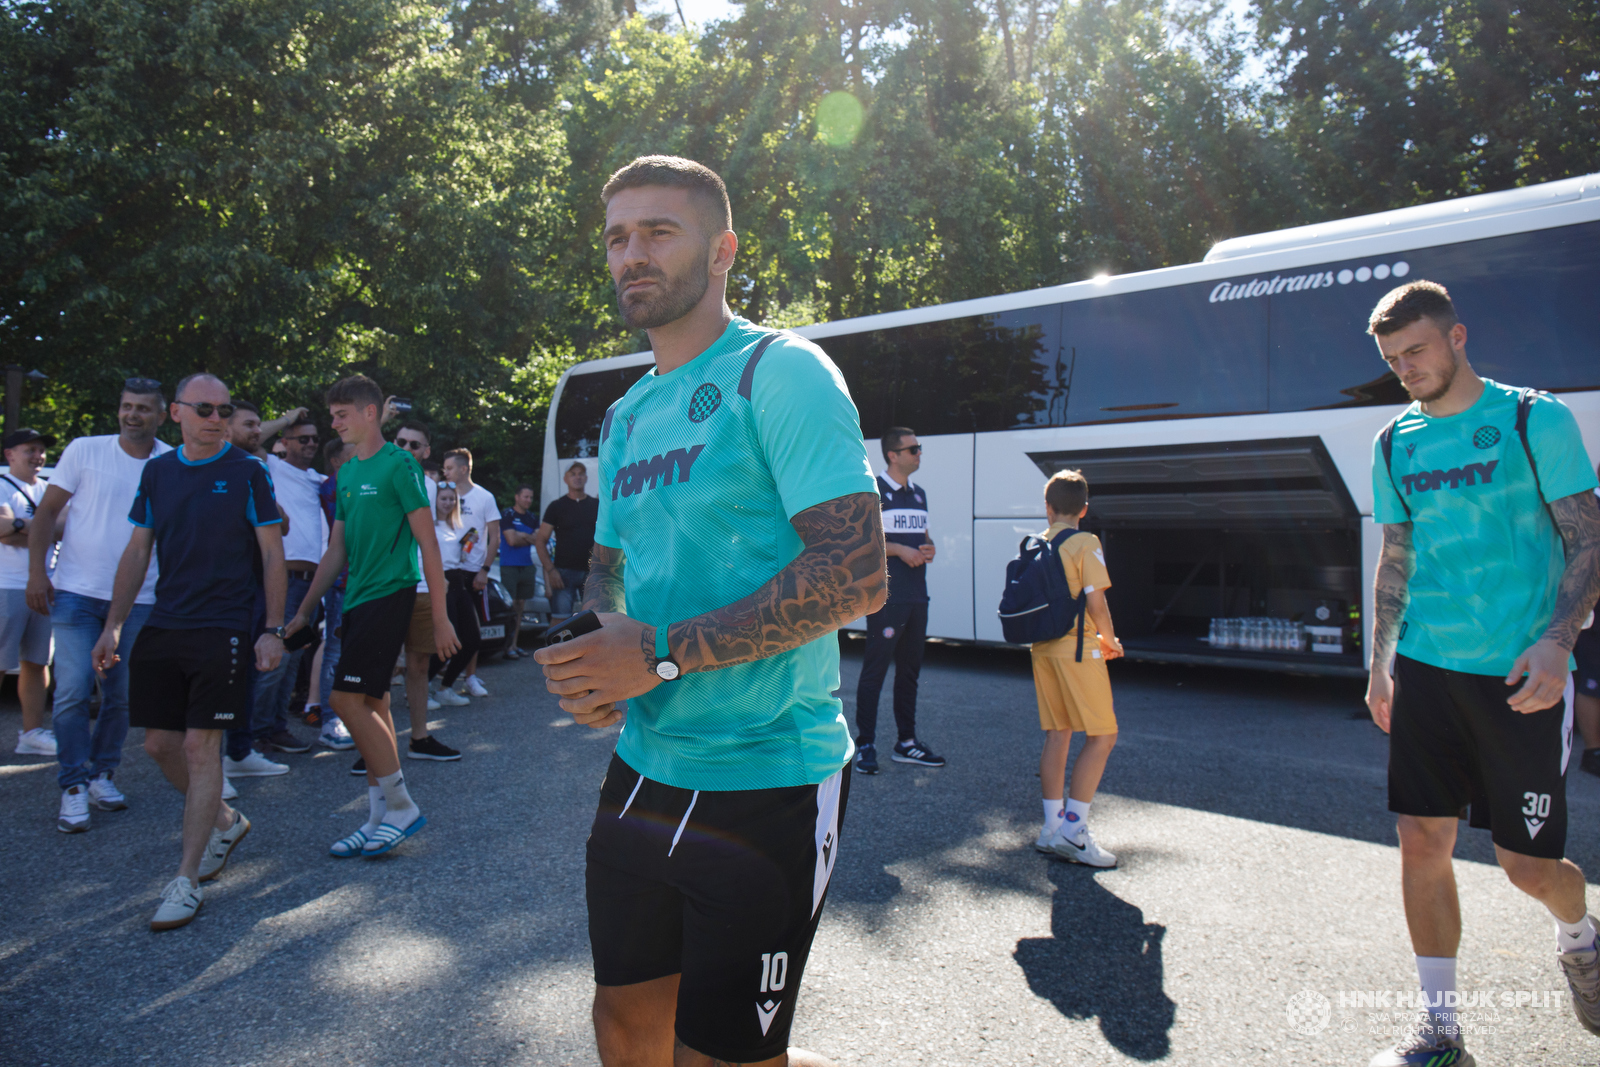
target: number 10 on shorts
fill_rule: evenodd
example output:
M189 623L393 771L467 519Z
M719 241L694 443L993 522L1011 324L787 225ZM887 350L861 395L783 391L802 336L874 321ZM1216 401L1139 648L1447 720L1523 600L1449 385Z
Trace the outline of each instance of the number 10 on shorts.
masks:
M762 953L762 974L760 992L777 991L783 990L786 980L788 957L786 952Z

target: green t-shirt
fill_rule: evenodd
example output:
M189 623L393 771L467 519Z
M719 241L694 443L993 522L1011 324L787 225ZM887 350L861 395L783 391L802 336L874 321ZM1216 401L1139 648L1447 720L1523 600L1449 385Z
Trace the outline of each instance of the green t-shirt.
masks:
M730 604L756 591L799 555L804 545L789 519L815 505L854 493L876 493L857 413L839 370L816 345L784 334L752 362L756 344L770 332L736 317L717 341L692 361L664 375L650 372L608 411L601 433L597 543L624 551L626 614L654 626L678 622ZM840 684L838 640L832 633L780 655L712 671L687 674L631 701L617 754L648 778L680 788L713 791L784 787L818 783L841 769L852 755L852 740L835 691Z
M417 584L420 579L417 546L406 517L411 511L430 507L421 468L409 452L386 442L370 459L348 459L339 471L335 520L343 521L349 571L344 610Z
M1415 403L1400 416L1393 438L1391 470L1386 469L1379 441L1373 443L1374 520L1382 524L1413 522L1414 567L1408 583L1409 599L1398 644L1398 653L1424 663L1461 672L1504 677L1519 654L1538 640L1550 622L1565 564L1563 546L1542 499L1550 501L1595 489L1597 480L1572 413L1559 399L1537 396L1529 413L1528 438L1537 466L1538 486L1515 428L1518 390L1486 379L1484 393L1469 410L1447 417L1429 417Z

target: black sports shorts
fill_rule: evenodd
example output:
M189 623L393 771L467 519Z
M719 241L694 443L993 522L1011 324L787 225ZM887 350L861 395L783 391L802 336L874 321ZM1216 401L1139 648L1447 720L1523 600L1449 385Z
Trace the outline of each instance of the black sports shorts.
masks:
M741 791L696 792L646 780L615 754L605 777L587 849L586 891L596 983L621 987L680 973L675 1032L684 1045L713 1058L742 1063L774 1058L786 1050L800 984L836 859L851 776L842 770L816 785Z
M1451 671L1397 655L1388 778L1390 811L1421 817L1468 817L1473 827L1490 829L1495 844L1514 853L1556 859L1563 858L1567 828L1566 771L1572 744L1572 691L1569 685L1563 700L1551 708L1528 714L1515 711L1505 702L1520 684L1507 686L1502 678Z
M388 694L395 666L406 638L411 621L416 592L414 585L345 609L342 617L340 657L335 669L333 690L357 693L380 699Z
M1576 694L1600 698L1600 624L1580 632L1573 650L1576 667L1574 682Z
M145 625L140 631L129 654L128 710L130 727L176 731L191 729L223 730L248 726L251 701L250 673L255 651L248 632L223 628L171 629Z

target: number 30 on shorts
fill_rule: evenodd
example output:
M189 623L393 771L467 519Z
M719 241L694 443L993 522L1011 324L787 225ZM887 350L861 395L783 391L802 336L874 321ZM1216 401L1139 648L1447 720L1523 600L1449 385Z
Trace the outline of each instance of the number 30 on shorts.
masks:
M1540 818L1548 818L1551 807L1551 794L1538 794L1530 791L1523 794L1525 803L1521 810L1525 816Z

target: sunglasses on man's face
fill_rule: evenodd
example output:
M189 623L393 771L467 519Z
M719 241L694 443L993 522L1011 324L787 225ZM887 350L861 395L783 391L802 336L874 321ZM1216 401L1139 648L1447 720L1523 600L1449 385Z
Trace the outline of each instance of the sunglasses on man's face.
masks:
M920 455L924 447L919 444L898 449L890 450L894 452L908 452L914 455Z
M316 435L312 434L310 435L301 435L282 438L284 442L297 442L303 445L316 444L321 439Z
M399 439L395 442L401 447L415 451L421 451L425 445L420 440L414 439Z
M231 403L215 404L208 402L201 402L197 403L178 400L173 403L193 408L197 415L204 419L210 419L214 414L225 420L230 418L236 409Z

